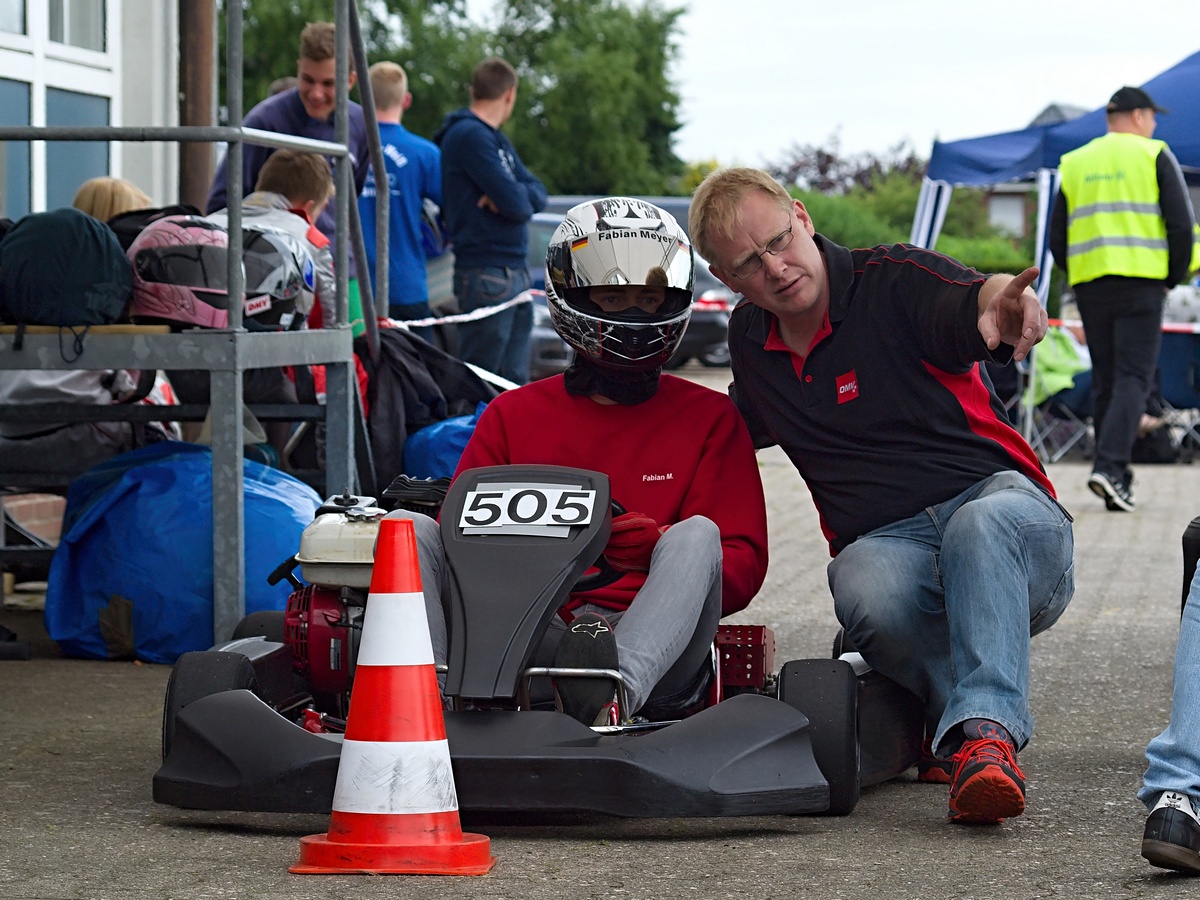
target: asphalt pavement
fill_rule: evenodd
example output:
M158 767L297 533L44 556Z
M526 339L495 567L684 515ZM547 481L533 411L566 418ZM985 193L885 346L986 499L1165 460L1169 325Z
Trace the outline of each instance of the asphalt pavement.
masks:
M570 824L470 822L465 827L489 836L498 864L484 877L290 875L302 835L326 832L326 816L191 812L154 804L150 781L160 761L160 727L168 666L61 659L41 631L38 613L5 610L0 622L35 641L35 659L0 663L0 898L374 898L702 898L1043 898L1172 897L1200 886L1151 867L1138 856L1145 813L1135 797L1144 766L1143 747L1169 718L1171 661L1179 618L1182 531L1200 511L1200 465L1138 466L1136 513L1110 513L1086 490L1087 465L1074 461L1049 468L1064 504L1075 517L1077 594L1062 620L1033 642L1031 680L1037 732L1020 760L1029 782L1027 813L998 827L965 828L945 822L946 788L916 783L913 774L867 789L851 816L632 820L597 818ZM765 450L759 457L769 505L772 564L764 590L739 621L765 623L776 631L778 660L828 656L836 625L825 579L827 554L808 493L782 454ZM728 372L687 367L684 374L722 388Z

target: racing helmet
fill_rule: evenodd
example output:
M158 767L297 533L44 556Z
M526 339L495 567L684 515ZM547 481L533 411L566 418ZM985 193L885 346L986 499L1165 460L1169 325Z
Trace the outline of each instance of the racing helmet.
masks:
M659 368L672 356L682 338L691 314L694 271L693 252L685 232L669 213L645 201L622 196L586 202L569 210L551 238L546 257L546 290L549 313L555 330L575 351L599 367L628 372L646 372ZM654 309L637 308L616 312L604 310L590 299L593 286L647 285L664 287L665 299Z
M132 242L127 253L133 269L132 295L128 313L133 322L193 327L224 328L228 322L227 266L228 262L228 233L224 228L198 216L166 216L147 225Z
M243 228L243 260L245 275L244 323L248 330L293 330L302 327L314 303L315 265L310 253L298 238L281 230Z

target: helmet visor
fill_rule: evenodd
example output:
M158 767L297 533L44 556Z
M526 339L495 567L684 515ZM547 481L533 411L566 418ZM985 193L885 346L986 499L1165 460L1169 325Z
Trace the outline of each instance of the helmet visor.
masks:
M134 266L138 277L145 282L167 284L187 287L199 292L216 293L227 293L228 248L214 245L179 245L164 247L152 247L139 250L135 255Z

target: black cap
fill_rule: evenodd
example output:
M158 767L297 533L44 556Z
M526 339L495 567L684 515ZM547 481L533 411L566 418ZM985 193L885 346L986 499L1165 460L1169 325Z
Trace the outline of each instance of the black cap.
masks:
M1112 96L1106 107L1106 111L1110 113L1131 111L1139 109L1151 109L1160 114L1168 114L1168 109L1157 106L1146 92L1137 87L1125 86L1116 91Z

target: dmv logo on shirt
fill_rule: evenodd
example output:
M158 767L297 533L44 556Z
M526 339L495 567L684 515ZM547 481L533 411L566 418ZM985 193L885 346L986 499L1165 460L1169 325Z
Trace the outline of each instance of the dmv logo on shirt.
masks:
M856 372L852 369L851 371L837 377L836 381L837 395L837 402L841 404L857 398L859 393Z

